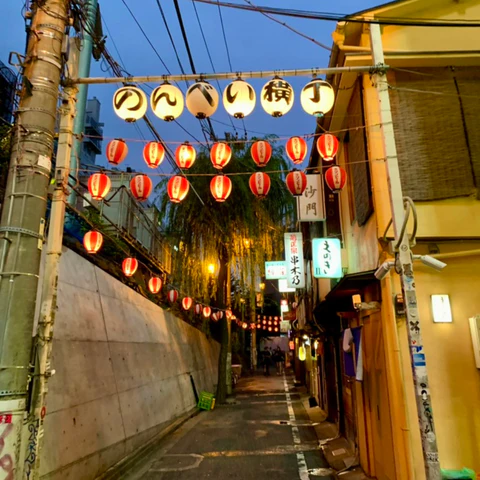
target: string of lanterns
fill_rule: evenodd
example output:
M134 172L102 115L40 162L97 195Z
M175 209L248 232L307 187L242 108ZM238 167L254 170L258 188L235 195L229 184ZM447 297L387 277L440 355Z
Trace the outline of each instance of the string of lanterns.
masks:
M220 173L213 177L210 183L210 191L217 202L225 202L232 192L232 183L229 177L223 174L222 170L230 161L232 157L231 147L226 143L217 141L210 150L210 159L213 167ZM185 199L189 191L190 183L184 175L175 175L167 183L167 193L172 203L179 203ZM287 155L293 164L297 165L302 163L306 157L308 149L307 143L303 138L295 136L286 141L285 150ZM338 151L339 143L337 138L328 132L318 137L316 147L323 160L327 162L333 161ZM137 174L131 179L130 188L133 195L140 202L146 201L154 188L151 180L146 174ZM91 176L88 183L90 193L93 199L98 200L104 199L112 186L107 174L97 173ZM250 149L251 158L257 167L264 168L270 160L272 155L272 146L265 140L254 141ZM175 163L183 170L189 170L195 163L197 154L193 145L186 142L178 146L175 152ZM147 142L143 150L143 157L148 167L157 168L165 158L165 150L161 142ZM128 153L128 147L123 139L114 139L108 143L106 150L107 161L115 166L119 165L126 157ZM332 192L337 193L344 188L347 178L346 172L341 166L331 166L325 173L325 182ZM271 182L268 174L261 172L255 172L250 176L249 187L253 194L259 198L264 198L270 190ZM295 169L287 174L285 182L288 189L293 196L301 196L305 191L307 184L306 174Z
M159 118L167 122L177 119L182 113L185 106L192 115L199 119L204 119L212 116L217 110L219 103L219 93L211 84L204 80L199 80L189 87L184 98L180 89L167 81L154 89L150 96L150 107L154 114ZM263 86L260 96L260 103L265 112L274 117L281 117L290 111L294 103L295 93L290 83L277 76ZM239 78L228 85L223 92L222 99L224 107L228 114L236 118L241 119L252 113L255 107L257 99L254 88L245 81ZM334 91L331 85L323 80L314 78L303 87L300 96L300 103L307 114L320 117L327 113L332 109L334 102ZM119 117L128 122L133 122L139 120L146 114L148 107L147 95L139 88L134 86L125 86L118 89L113 96L113 109Z

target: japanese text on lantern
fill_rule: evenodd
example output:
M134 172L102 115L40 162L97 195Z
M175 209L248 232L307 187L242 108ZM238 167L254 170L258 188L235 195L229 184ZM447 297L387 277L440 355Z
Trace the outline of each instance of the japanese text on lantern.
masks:
M339 239L327 238L318 238L313 240L312 244L314 276L316 278L340 278L343 276L341 259L341 244Z
M297 208L298 218L300 222L311 221L322 221L326 219L324 203L323 188L323 180L321 175L306 175L307 181L307 186L303 194L297 198Z
M294 233L286 233L284 238L285 240L285 249L287 272L287 286L291 288L305 288L305 275L303 251L303 240L302 233L298 232Z

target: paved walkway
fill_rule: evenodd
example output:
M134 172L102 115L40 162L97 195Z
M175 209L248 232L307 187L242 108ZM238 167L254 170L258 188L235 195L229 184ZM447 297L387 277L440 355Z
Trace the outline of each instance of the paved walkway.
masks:
M142 464L124 478L130 480L196 480L200 479L279 480L334 479L321 452L316 434L290 377L276 376L268 377L256 376L241 379L235 390L235 403L216 407L213 411L203 412L191 419L164 440Z

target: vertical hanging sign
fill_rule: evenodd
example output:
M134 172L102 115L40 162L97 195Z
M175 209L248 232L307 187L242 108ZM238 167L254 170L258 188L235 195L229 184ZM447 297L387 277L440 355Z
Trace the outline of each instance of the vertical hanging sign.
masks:
M303 253L303 238L301 232L292 232L290 233L285 233L284 239L285 243L285 261L287 269L287 286L291 288L305 288L305 267Z
M323 176L319 174L310 174L306 175L307 181L307 186L303 194L297 198L297 205L298 221L303 222L324 221L326 218L323 190Z

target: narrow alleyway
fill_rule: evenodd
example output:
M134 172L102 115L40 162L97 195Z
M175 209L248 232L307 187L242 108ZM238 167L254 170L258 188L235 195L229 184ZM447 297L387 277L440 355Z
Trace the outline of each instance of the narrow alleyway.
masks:
M217 406L213 411L203 412L191 419L162 442L149 457L122 478L129 480L163 480L224 479L257 480L328 479L333 478L319 446L319 442L312 424L290 377L276 376L266 377L259 375L241 379L235 390L235 402L224 406Z

